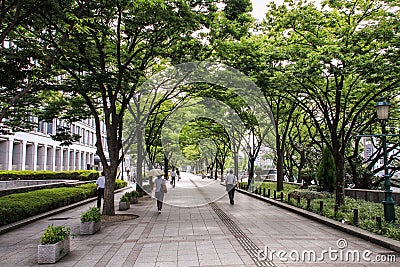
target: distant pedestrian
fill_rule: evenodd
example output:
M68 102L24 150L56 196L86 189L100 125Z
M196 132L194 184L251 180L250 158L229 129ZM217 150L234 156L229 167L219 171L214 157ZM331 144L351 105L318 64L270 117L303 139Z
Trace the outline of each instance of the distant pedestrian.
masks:
M105 179L105 174L103 170L101 173L101 175L97 180L96 182L97 186L97 208L101 209L101 198L104 198Z
M162 174L161 174L159 175L158 175L154 182L155 186L155 197L157 200L157 204L158 214L160 214L161 213L164 195L166 192L167 194L167 188L165 180L162 176Z
M175 187L177 172L176 174L175 169L172 169L171 174L171 184L174 188Z
M237 177L233 174L233 169L229 170L229 174L227 176L225 181L226 185L226 190L228 193L231 206L232 205L234 205L234 200L235 188L237 187L238 183Z
M176 173L178 178L178 182L180 179L180 172L178 168L176 171Z

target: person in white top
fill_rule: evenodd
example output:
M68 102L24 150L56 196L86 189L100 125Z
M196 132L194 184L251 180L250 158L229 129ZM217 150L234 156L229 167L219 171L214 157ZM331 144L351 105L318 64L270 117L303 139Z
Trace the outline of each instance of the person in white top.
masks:
M96 182L97 186L97 208L100 209L101 205L101 198L104 198L105 179L105 174L103 170L101 173L101 175L97 180Z
M171 184L174 188L175 187L177 172L176 174L174 167L171 172Z
M227 176L225 181L226 185L226 190L228 193L231 206L232 205L234 205L234 200L235 188L237 187L238 183L237 177L233 174L233 169L229 170L229 174Z
M166 187L165 180L162 175L158 175L154 182L155 188L155 197L157 200L157 205L159 215L161 213L164 195L166 192Z

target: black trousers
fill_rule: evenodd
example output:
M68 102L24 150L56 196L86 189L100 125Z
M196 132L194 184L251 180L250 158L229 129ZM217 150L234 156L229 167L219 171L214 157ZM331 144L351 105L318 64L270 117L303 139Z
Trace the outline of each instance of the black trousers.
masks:
M227 187L228 194L230 202L230 204L234 204L234 199L235 189L235 185L228 184Z
M99 208L101 208L101 198L104 198L104 188L98 188L97 193L97 208L101 209Z

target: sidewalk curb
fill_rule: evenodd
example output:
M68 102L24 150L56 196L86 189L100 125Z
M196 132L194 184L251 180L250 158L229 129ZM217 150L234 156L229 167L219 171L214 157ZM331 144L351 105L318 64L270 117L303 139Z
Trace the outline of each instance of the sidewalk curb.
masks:
M334 220L312 212L284 203L280 201L261 196L253 193L248 192L242 189L237 189L235 190L262 201L269 203L278 207L283 208L300 215L339 230L371 242L381 246L392 250L400 253L400 241L395 240L369 232L360 228L350 225L344 224Z
M97 197L93 197L79 202L74 203L70 205L59 208L40 214L31 217L12 223L5 225L0 227L0 235L11 231L31 223L50 216L81 206L97 200ZM114 191L114 193L117 193L128 189L132 187L128 186Z

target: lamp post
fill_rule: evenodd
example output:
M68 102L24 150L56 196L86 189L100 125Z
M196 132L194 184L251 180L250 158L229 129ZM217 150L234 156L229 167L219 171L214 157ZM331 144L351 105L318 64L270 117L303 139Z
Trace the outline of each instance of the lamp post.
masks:
M382 142L384 161L384 175L385 179L384 186L385 198L383 202L384 208L384 213L385 221L390 222L395 222L395 215L394 202L392 196L392 192L390 188L391 185L390 180L390 176L388 172L388 158L387 151L386 134L387 136L386 129L386 123L389 115L389 111L390 103L385 100L384 98L380 98L378 102L376 103L375 107L377 112L377 116L380 121L382 129Z

